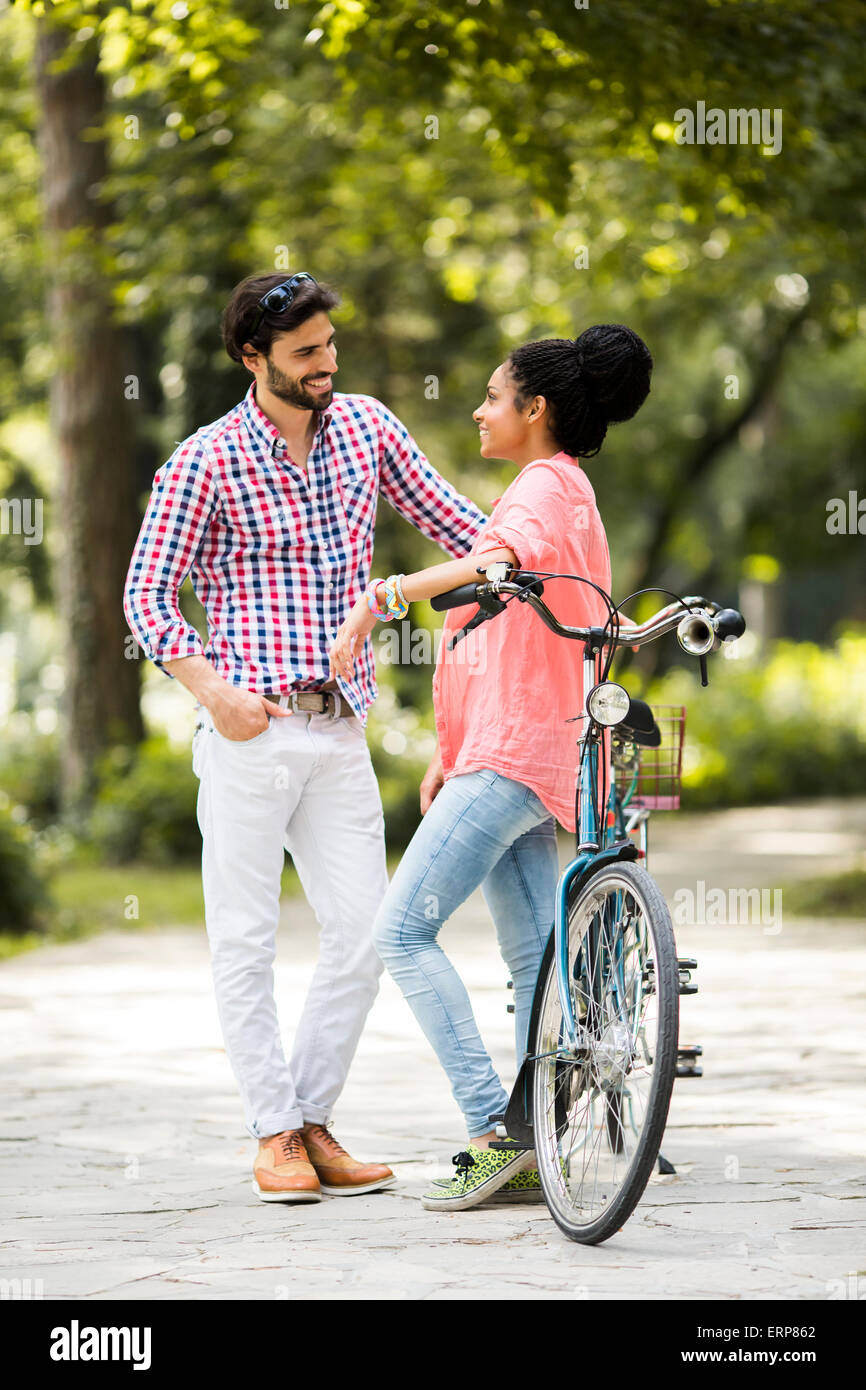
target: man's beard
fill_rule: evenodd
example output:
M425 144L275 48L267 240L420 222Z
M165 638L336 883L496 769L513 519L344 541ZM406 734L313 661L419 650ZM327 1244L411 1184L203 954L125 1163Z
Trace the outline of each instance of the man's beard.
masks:
M288 376L277 367L270 358L266 358L267 366L267 388L279 399L298 408L324 411L330 404L333 394L332 390L314 395L306 391L300 382Z

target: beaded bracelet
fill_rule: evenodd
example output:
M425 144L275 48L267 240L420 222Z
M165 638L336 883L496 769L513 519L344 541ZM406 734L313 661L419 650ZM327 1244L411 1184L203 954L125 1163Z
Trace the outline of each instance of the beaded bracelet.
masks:
M390 620L391 616L387 608L379 605L376 591L379 585L386 582L380 578L370 580L365 590L365 596L368 608L375 617L381 619Z
M391 618L400 619L406 616L409 606L402 589L402 581L405 576L393 574L383 581L385 590L385 604Z

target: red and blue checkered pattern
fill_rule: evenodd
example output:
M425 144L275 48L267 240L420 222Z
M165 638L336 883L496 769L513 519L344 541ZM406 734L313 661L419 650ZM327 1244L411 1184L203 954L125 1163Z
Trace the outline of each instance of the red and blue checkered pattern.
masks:
M188 437L158 471L129 568L124 595L124 614L142 650L158 667L175 658L204 654L229 683L261 693L316 688L329 678L328 650L340 625L369 582L379 493L420 531L454 557L465 556L488 518L435 471L399 419L373 396L336 394L320 421L305 471L291 463L278 430L257 406L254 382L243 401L225 416ZM376 695L372 643L367 641L351 682L339 678L339 688L363 720ZM189 573L208 619L207 645L179 611L178 592Z

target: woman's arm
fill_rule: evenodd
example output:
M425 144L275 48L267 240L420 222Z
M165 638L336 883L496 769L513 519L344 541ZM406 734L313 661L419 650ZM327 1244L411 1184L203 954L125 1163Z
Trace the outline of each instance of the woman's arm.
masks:
M512 549L500 547L485 552L438 564L405 577L402 582L402 590L407 601L412 602L428 599L471 582L483 582L483 576L476 572L498 561L506 561L513 566L517 566L517 557ZM385 595L381 584L377 591L377 598L381 601Z
M516 553L507 547L501 547L436 565L404 577L402 584L403 594L408 602L424 600L471 582L483 582L477 571L499 561L506 561L514 567L518 564ZM355 604L337 633L329 653L330 677L340 676L348 680L353 672L355 659L364 641L374 628L378 620L369 610L365 597ZM380 603L384 601L384 590L380 583L375 596Z

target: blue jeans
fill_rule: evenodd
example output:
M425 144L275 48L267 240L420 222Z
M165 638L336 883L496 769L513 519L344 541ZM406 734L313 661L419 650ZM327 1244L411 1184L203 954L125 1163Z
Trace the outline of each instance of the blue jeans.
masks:
M490 1115L505 1110L508 1096L483 1045L465 987L436 939L443 924L480 884L495 922L500 950L514 983L516 1045L518 1064L524 1055L533 995L542 955L554 920L555 891L559 872L554 819L533 790L487 768L448 779L413 836L379 909L373 929L376 949L409 1003L448 1076L454 1096L465 1117L470 1138L490 1131Z

